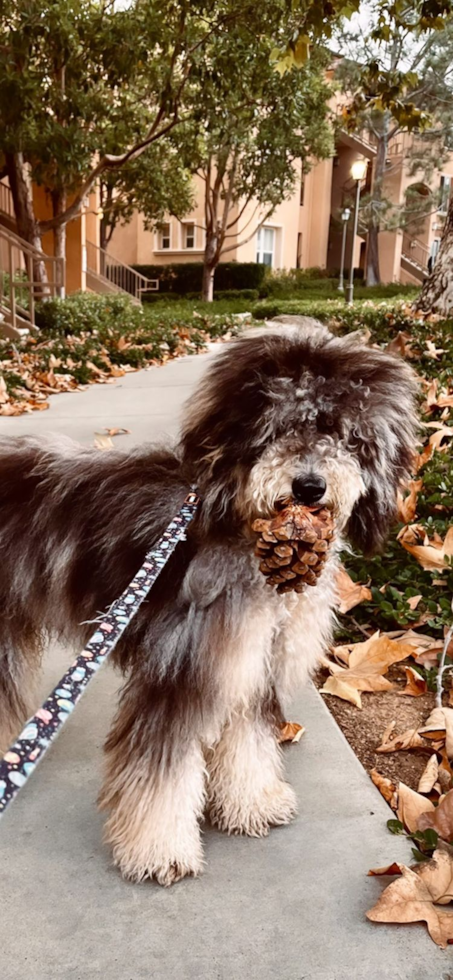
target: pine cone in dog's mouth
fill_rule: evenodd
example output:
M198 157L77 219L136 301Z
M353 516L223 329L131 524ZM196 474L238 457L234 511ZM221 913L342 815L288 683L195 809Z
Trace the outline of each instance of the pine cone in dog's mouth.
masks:
M255 554L260 560L259 568L266 578L268 586L276 587L278 593L296 592L301 594L307 585L315 586L327 559L328 550L334 536L334 521L329 511L325 508L311 508L292 502L285 502L282 510L270 519L256 519L252 525L252 530L259 534L256 545Z

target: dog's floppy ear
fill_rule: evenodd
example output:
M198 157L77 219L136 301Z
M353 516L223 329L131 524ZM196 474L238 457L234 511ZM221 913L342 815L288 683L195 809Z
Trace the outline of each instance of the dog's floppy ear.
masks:
M365 396L352 428L349 443L351 449L359 459L366 490L354 507L348 524L347 533L352 544L366 553L372 553L383 547L392 523L396 520L397 491L410 474L415 454L417 420L415 406L417 388L415 375L401 358L363 347L358 358L362 363L362 383Z

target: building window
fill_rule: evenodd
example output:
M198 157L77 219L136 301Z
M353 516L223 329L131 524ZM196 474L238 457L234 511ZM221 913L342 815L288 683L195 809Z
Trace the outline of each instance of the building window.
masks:
M446 214L448 210L451 188L451 182L452 178L450 176L442 175L440 179L440 202L438 210L441 214Z
M183 247L186 249L195 249L195 223L187 223L183 225Z
M159 249L170 249L171 241L170 223L164 223L160 226L158 239L159 243Z
M300 188L300 207L304 206L304 197L305 181L305 177L303 173L302 173L301 177Z
M275 229L263 226L257 231L257 245L256 262L272 267L274 263Z

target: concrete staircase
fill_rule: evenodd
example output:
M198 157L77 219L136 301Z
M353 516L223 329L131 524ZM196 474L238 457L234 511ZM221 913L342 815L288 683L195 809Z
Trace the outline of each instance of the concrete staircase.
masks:
M0 337L11 339L20 339L36 328L35 319L35 302L42 294L42 284L33 280L37 262L44 264L48 277L44 292L50 298L63 294L65 279L65 264L63 259L58 259L35 248L18 236L11 190L6 183L0 181ZM135 305L141 305L144 295L159 290L159 280L148 279L126 264L119 261L110 253L87 240L83 257L86 289L95 293L127 295Z
M429 250L422 242L405 232L403 235L403 240L401 258L401 268L410 274L417 283L422 283L428 274L428 268Z

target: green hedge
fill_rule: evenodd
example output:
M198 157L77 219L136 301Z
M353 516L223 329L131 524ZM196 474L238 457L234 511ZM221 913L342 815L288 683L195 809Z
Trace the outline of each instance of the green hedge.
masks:
M198 297L201 292L202 282L203 262L188 262L186 263L173 263L164 266L158 265L133 265L134 270L151 279L159 279L159 293L175 293L181 295L196 293ZM264 279L266 272L266 268L263 264L255 263L226 262L219 264L215 274L215 292L230 290L259 289Z
M143 295L143 302L152 304L159 303L165 304L182 302L180 300L196 301L200 301L200 291L195 292L189 292L182 297L176 293L149 293ZM229 300L240 300L254 302L258 300L260 293L257 289L234 289L228 290L215 291L214 296L214 301Z

